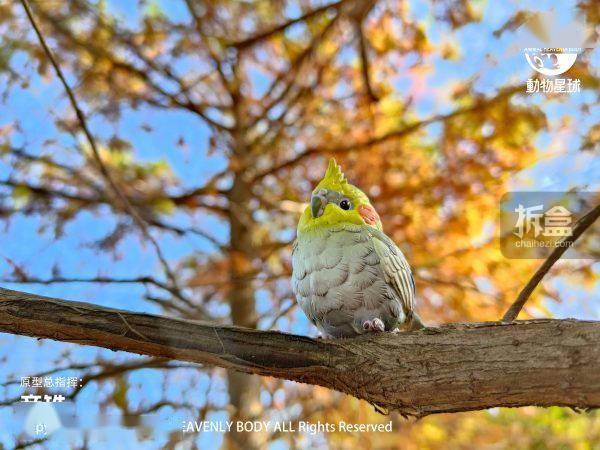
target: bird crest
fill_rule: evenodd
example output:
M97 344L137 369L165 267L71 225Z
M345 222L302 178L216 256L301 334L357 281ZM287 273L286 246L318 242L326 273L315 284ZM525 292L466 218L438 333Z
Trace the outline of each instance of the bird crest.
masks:
M325 175L317 187L322 188L326 188L342 192L344 187L348 185L348 183L340 167L336 162L334 158L331 158Z

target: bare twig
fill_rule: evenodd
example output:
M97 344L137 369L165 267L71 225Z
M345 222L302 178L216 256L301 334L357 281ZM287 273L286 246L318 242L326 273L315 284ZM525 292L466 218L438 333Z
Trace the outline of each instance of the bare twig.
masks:
M43 443L48 440L47 436L42 438L38 438L31 440L18 442L14 448L16 450L20 450L29 448Z
M222 61L212 48L210 44L207 41L202 25L202 19L195 9L194 3L190 0L185 0L186 5L189 13L193 19L194 25L200 39L204 44L207 52L221 81L223 89L226 91L232 103L234 102L233 89L230 81L224 71Z
M166 310L171 310L180 314L184 318L196 318L207 319L208 315L202 310L196 309L192 311L181 306L177 303L172 301L171 299L163 298L155 296L148 294L144 295L144 299L150 302L154 303L158 305Z
M431 117L413 122L393 131L363 141L347 143L331 146L320 146L310 147L289 160L276 164L254 176L251 182L254 183L269 175L274 174L284 169L292 167L308 157L318 154L342 154L354 151L362 151L370 149L373 146L384 143L392 139L398 139L409 135L432 124L481 110L496 102L509 97L521 90L521 87L512 86L502 90L498 95L490 98L485 98L477 101L473 104L468 106L459 108L449 113L432 115Z
M157 241L150 233L146 223L121 189L102 160L98 146L88 126L86 118L83 112L79 106L73 91L70 87L57 61L47 43L36 21L30 6L28 0L20 0L22 5L44 51L51 63L65 90L82 129L90 146L95 161L100 172L123 207L130 215L141 230L143 235L151 244L154 248L158 258L168 278L175 288L177 285L177 280L160 248Z
M134 417L143 415L153 413L164 407L170 407L174 409L183 409L194 410L198 407L188 402L175 402L167 400L162 400L147 406L141 407L134 411L128 411L126 415L128 417Z
M209 125L217 129L227 130L225 125L210 118L204 111L204 108L210 106L190 101L188 87L167 65L161 64L147 57L133 42L128 33L118 30L113 23L110 27L116 37L120 38L122 43L132 51L144 65L144 70L126 60L118 58L103 47L89 41L85 42L74 35L72 31L44 11L39 9L38 14L51 23L55 30L67 38L75 45L86 50L91 50L95 53L110 59L114 67L125 71L143 80L150 88L168 101L170 106L175 105L198 115ZM179 92L170 92L150 77L145 69L152 70L177 85ZM83 2L90 13L94 14L96 20L105 27L109 27L103 17L95 11L93 5ZM159 103L154 98L143 98L149 104ZM180 94L184 95L184 99L180 99ZM213 107L220 107L217 105L209 105Z
M169 287L164 283L150 276L146 276L127 278L118 278L100 276L91 278L79 277L68 278L66 277L40 278L35 277L15 278L4 278L0 279L0 282L7 283L30 284L38 284L45 285L67 283L89 283L112 284L133 284L137 283L146 284L150 284L162 289L170 292Z
M60 170L71 178L75 178L84 185L88 186L92 186L94 190L98 190L96 186L94 186L94 181L88 177L78 169L69 165L60 163L48 156L44 155L36 155L28 153L24 148L11 148L10 153L20 160L28 161L33 163L37 163Z
M319 46L335 28L340 19L340 14L337 14L331 18L327 24L323 26L321 30L315 34L308 46L291 61L289 69L282 72L273 80L265 91L266 93L262 100L264 104L261 113L256 116L249 122L248 126L252 127L258 123L262 118L267 117L270 111L287 97L297 82L296 78L304 64L316 51ZM286 80L287 84L281 89L277 87ZM272 98L270 93L277 93Z
M363 81L368 99L372 102L378 101L378 98L373 89L370 73L370 66L368 50L368 42L362 27L362 23L356 23L355 27L358 39L358 43L361 62L361 68Z
M270 330L274 327L278 320L285 316L291 311L296 308L298 304L297 302L292 300L289 305L284 308L277 313L272 319L269 324L265 327L266 330Z
M337 2L318 7L308 12L297 18L293 19L257 34L247 39L233 44L232 46L241 49L249 47L274 36L284 31L291 26L298 23L303 22L332 9L338 9L343 4L345 0L342 0Z
M40 197L50 198L51 197L56 197L72 201L80 202L88 205L105 202L105 199L101 198L96 198L78 193L70 193L66 191L52 188L43 185L31 184L26 182L10 179L0 180L0 185L15 188L25 188L30 192Z
M227 245L218 241L216 238L209 233L203 230L199 229L195 227L182 227L171 224L166 223L161 221L157 219L152 219L148 222L153 226L167 230L172 232L179 236L190 234L194 234L201 237L206 240L210 242L213 246L222 251L227 250Z
M502 318L502 322L509 322L515 320L532 293L537 286L552 267L560 258L572 245L596 220L600 215L600 204L583 217L574 228L572 235L565 238L560 243L543 263L520 293L516 301L510 307Z
M117 278L101 276L88 278L82 277L57 277L47 278L29 277L26 273L19 277L0 278L0 282L4 283L19 284L36 284L43 285L81 283L116 284L135 284L152 285L167 292L184 303L185 307L180 306L179 304L169 300L148 295L144 296L144 298L163 307L177 312L184 317L198 317L204 320L212 320L211 315L200 305L188 303L186 298L179 298L180 292L168 284L157 279L151 276L145 276L126 278Z

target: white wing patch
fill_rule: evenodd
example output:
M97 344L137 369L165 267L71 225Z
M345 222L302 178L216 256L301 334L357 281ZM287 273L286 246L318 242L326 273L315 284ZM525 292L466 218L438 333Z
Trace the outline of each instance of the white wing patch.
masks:
M414 311L415 307L415 288L414 281L410 267L407 261L399 248L384 234L378 230L373 230L372 236L374 248L380 259L380 263L384 273L385 281L392 286L402 301L405 312Z

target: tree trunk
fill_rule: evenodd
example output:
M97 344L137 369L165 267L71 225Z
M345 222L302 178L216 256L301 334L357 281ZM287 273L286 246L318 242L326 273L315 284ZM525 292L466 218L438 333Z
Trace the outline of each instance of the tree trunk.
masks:
M567 406L580 409L600 408L600 322L550 319L506 323L458 324L398 334L385 333L354 338L322 341L287 334L234 327L219 327L203 323L110 309L89 304L53 299L0 288L0 331L101 347L147 355L214 365L246 373L270 376L332 388L404 414L420 417L430 414L475 410L503 406Z
M250 328L256 328L255 293L251 281L253 273L253 257L256 253L252 244L253 224L252 215L248 207L251 195L250 186L243 180L243 173L236 172L233 184L229 196L230 208L229 213L230 235L230 284L231 288L229 300L232 321L234 325ZM260 402L260 380L258 376L232 371L228 373L228 390L231 404L235 409L232 415L232 420L237 421L259 420L262 409ZM245 433L232 430L227 437L227 443L230 448L251 449L258 449L263 447L265 436L260 433Z

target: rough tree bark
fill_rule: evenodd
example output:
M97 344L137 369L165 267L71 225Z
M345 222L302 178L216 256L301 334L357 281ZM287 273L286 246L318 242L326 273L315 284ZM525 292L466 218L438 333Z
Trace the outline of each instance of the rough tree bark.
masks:
M251 280L255 275L252 263L256 255L253 241L256 226L250 206L252 197L252 190L245 177L244 167L254 166L248 159L248 147L246 142L245 109L245 102L239 87L243 84L243 75L240 70L240 62L238 58L232 67L233 75L233 85L230 91L233 107L234 127L231 133L231 150L238 165L234 170L232 186L228 193L230 242L229 248L230 281L229 302L233 324L244 327L255 328L257 323L254 286ZM261 385L259 377L230 370L228 374L228 392L233 409L232 420L246 421L258 420L262 411L260 396ZM250 433L233 430L226 436L229 448L237 448L250 450L264 448L267 436L263 433Z
M253 225L252 215L248 208L250 201L250 188L244 180L242 173L236 173L229 195L230 206L229 210L230 246L230 282L229 301L232 321L234 325L250 328L256 328L255 292L251 280L253 276L252 269L252 257L253 247L252 243ZM231 419L243 421L257 420L262 412L262 406L260 400L260 377L232 371L228 375L228 391L231 404L235 409ZM248 450L261 448L265 444L266 436L262 433L250 433L238 432L234 430L227 435L231 447L243 448Z
M106 308L84 303L64 301L0 288L0 331L100 347L223 367L245 373L269 376L328 387L407 415L420 417L435 413L466 411L501 406L567 406L579 409L598 408L600 403L600 322L548 319L502 323L456 324L394 335L387 333L356 338L325 341L276 332L221 326Z

